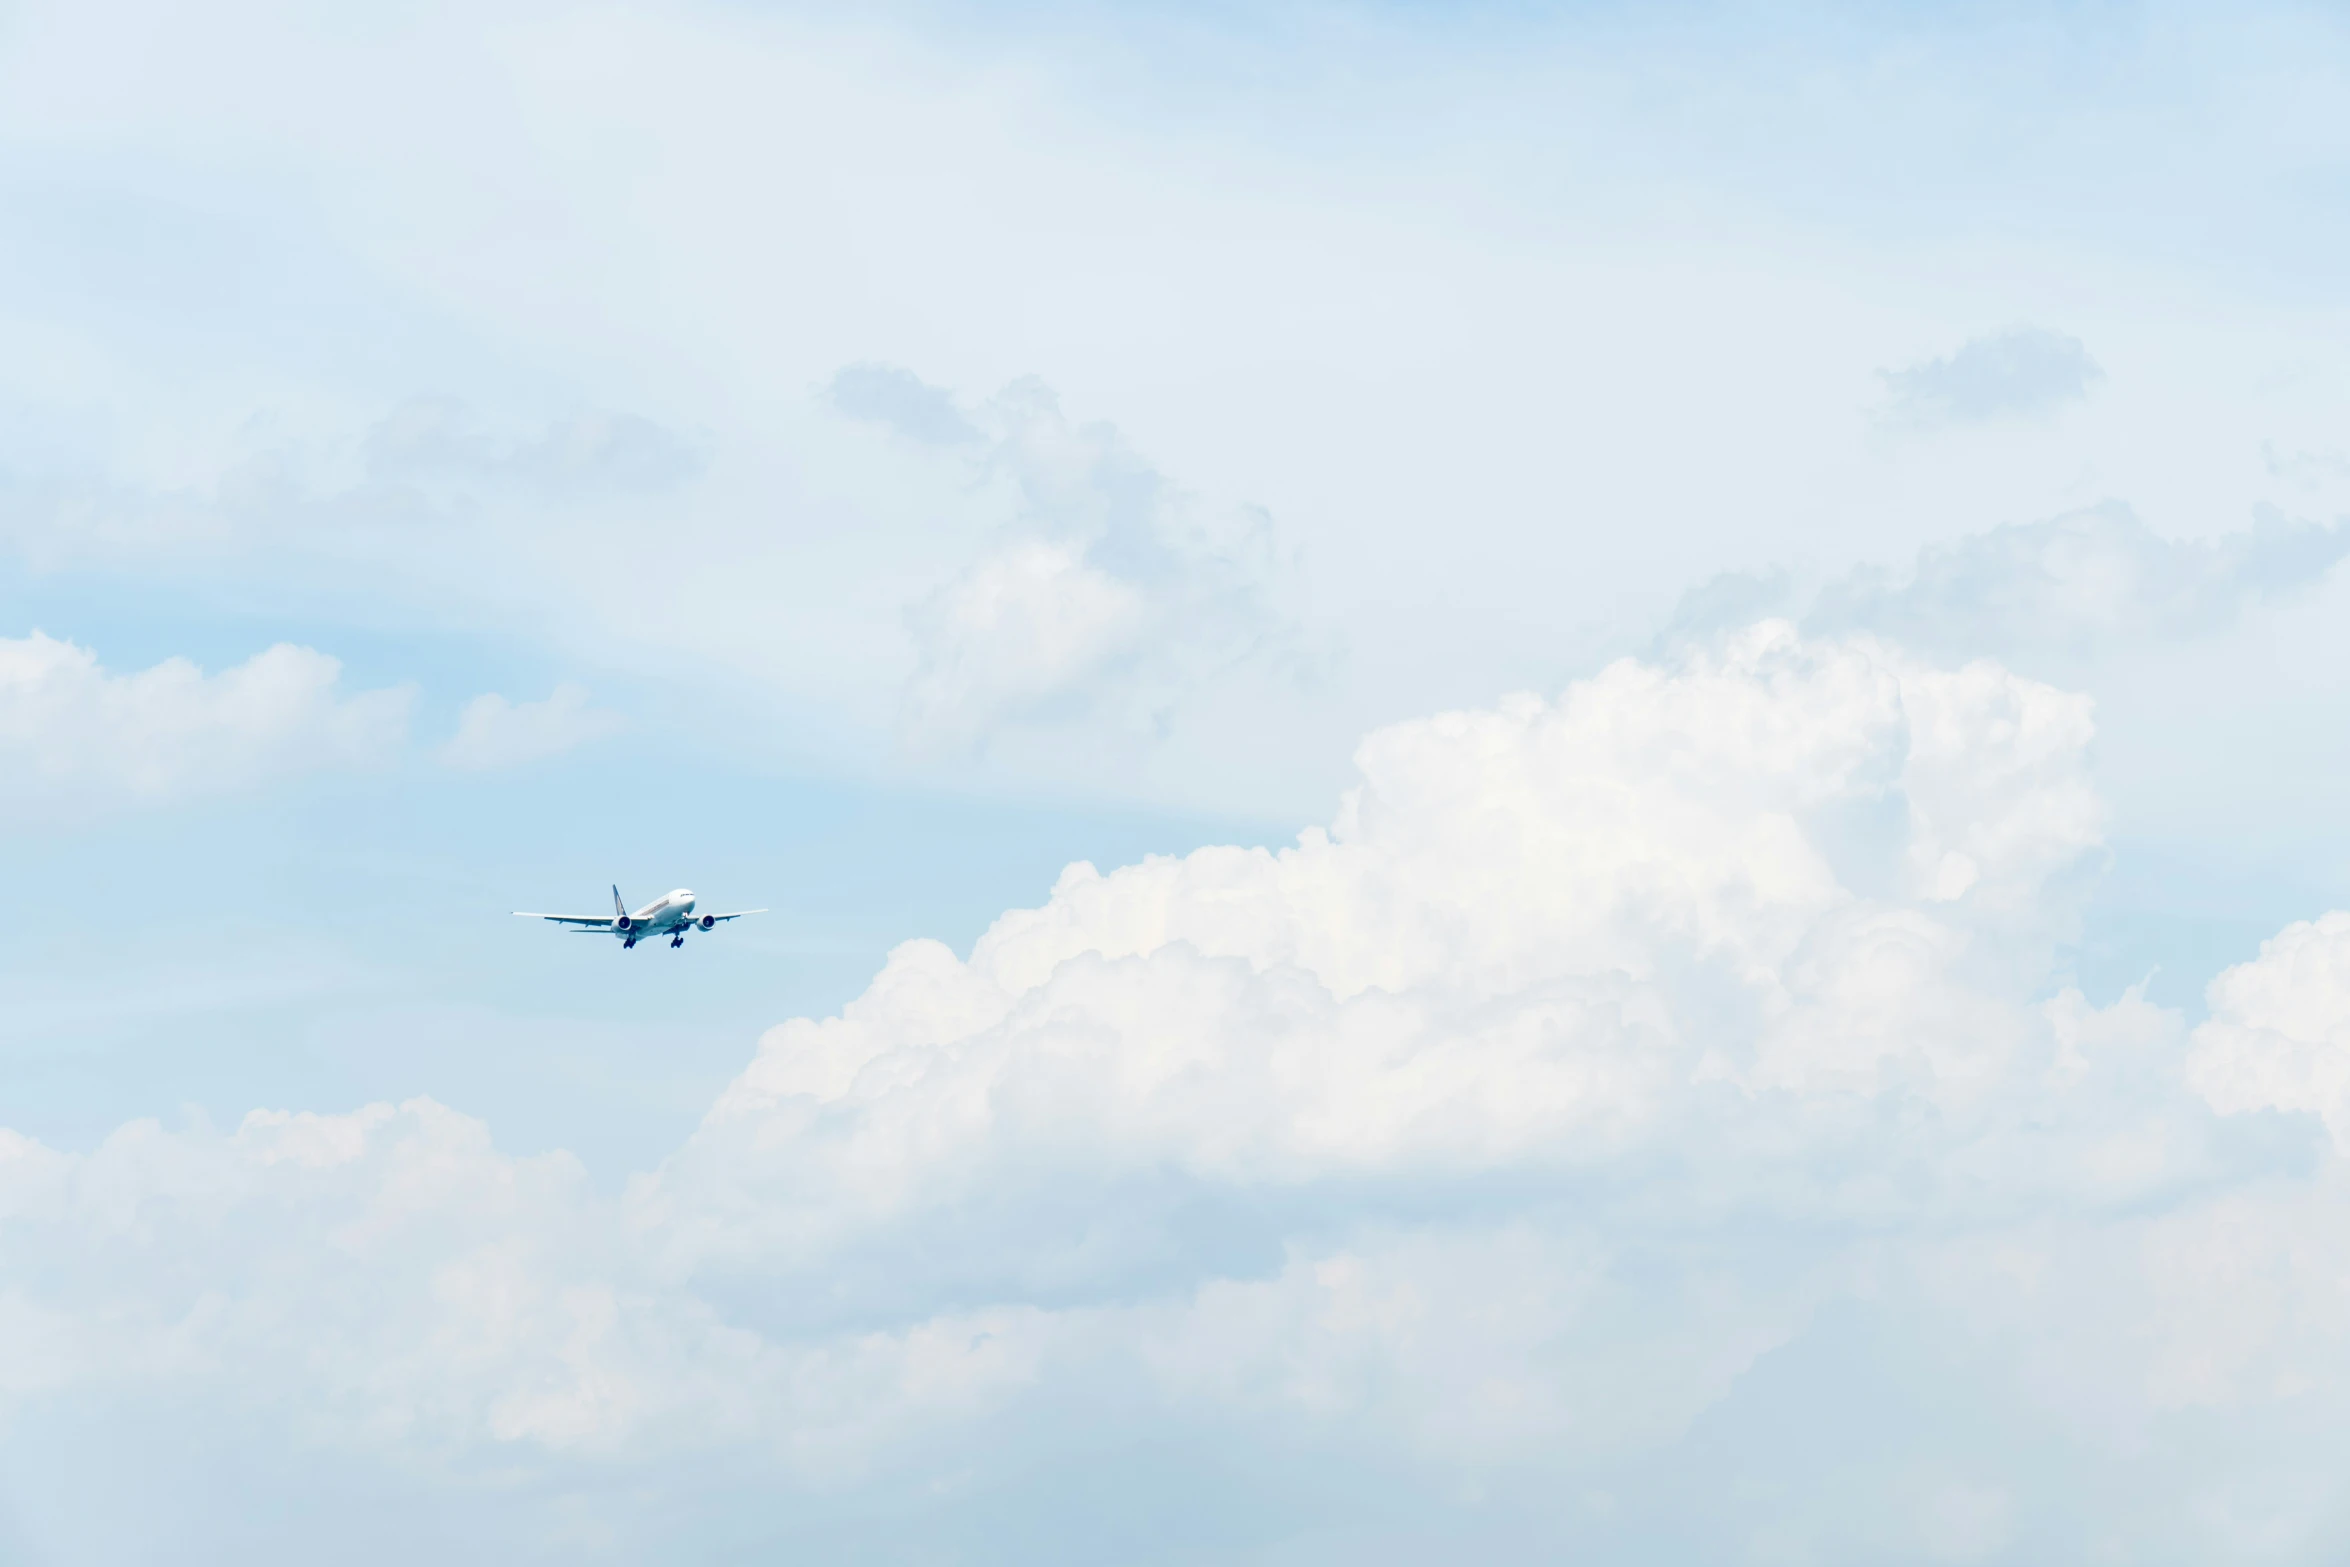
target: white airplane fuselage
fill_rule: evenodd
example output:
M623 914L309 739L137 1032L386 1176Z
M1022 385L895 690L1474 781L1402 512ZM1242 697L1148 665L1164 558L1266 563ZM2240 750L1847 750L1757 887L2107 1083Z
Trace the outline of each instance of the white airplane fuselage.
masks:
M627 945L657 936L676 937L694 926L695 893L686 889L676 889L620 920L616 918L610 933Z

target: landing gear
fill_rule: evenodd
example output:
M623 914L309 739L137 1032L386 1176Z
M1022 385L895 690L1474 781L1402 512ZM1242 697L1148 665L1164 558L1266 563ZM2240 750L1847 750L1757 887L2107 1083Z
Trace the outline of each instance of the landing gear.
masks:
M673 938L670 944L672 948L681 948L683 944L683 936L678 936Z
M635 938L629 938L624 940L624 950L631 949L637 944Z

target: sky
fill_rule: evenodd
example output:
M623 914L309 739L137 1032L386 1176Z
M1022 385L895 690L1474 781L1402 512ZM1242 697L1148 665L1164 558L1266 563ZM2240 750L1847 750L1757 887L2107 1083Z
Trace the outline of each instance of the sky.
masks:
M915 1563L2319 1563L2350 1551L2350 836L2336 787L2350 761L2350 23L2323 6L904 3L0 0L0 856L16 932L0 959L0 1563L849 1560ZM669 950L575 940L510 911L601 912L613 888L769 911Z

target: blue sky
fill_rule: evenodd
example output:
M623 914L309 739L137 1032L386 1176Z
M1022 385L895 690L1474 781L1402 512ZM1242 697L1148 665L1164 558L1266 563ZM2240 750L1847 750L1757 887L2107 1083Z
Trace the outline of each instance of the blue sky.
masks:
M2341 1437L2350 1028L2350 850L2335 785L2350 757L2350 324L2341 290L2350 33L2323 7L930 6L13 3L0 18L0 851L20 914L0 992L0 1561L483 1559L1301 1562L1428 1559L1700 1561L2334 1560L2350 1521L2323 1457ZM616 952L510 919L512 908L600 909L609 885L773 912L672 951Z

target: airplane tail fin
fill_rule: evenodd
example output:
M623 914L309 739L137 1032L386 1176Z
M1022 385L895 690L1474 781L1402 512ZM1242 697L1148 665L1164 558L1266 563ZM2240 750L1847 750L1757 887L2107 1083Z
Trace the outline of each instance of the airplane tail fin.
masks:
M616 914L624 915L628 912L623 902L616 884L612 888Z

